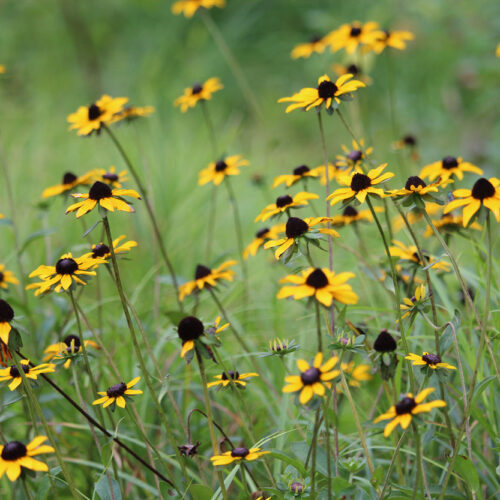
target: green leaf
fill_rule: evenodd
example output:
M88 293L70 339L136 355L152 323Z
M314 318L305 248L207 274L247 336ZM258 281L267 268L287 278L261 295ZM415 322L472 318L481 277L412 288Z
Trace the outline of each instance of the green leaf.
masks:
M229 475L225 478L224 483L226 489L229 489L229 487L240 468L240 465L236 465L233 469ZM211 498L211 500L219 500L221 497L221 493L220 486Z
M100 500L113 500L113 494L115 500L121 500L121 492L118 484L114 478L110 477L109 478L105 475L102 475L99 480L95 483L94 488L95 493L99 496ZM112 491L111 493L110 483L111 482Z
M496 379L496 375L490 375L492 376L487 377L479 382L475 388L471 403L472 407L474 405L476 400L492 381Z
M474 463L469 460L466 456L459 455L456 460L454 469L456 473L462 477L465 481L466 485L473 491L478 491L480 485L479 481L479 477L476 469Z
M194 484L189 489L189 494L190 492L192 498L195 498L199 500L210 500L212 497L212 489L206 486L202 485Z
M19 251L19 255L22 255L30 243L39 238L52 234L56 232L56 229L52 228L53 229L48 229L36 231L29 235L23 243Z

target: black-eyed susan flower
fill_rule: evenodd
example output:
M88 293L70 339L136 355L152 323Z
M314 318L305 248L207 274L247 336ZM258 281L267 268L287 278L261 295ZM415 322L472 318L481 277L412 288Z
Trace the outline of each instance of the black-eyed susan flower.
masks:
M264 451L257 447L248 449L244 447L237 447L229 451L225 452L220 455L216 455L210 458L212 465L217 466L221 466L230 464L234 462L245 461L252 461L257 459L266 454L271 453L268 451Z
M30 443L26 445L18 441L12 441L0 446L0 480L5 473L11 482L16 481L21 474L21 469L24 468L35 471L47 472L49 470L48 465L33 458L33 457L41 454L52 453L55 451L53 447L43 444L48 438L44 436L36 436Z
M402 304L400 304L400 310L405 313L400 317L403 319L409 316L411 312L415 310L425 302L426 296L426 287L422 284L418 286L417 285L414 296L410 298L405 297Z
M397 404L392 406L387 412L381 415L374 420L374 424L384 420L392 420L385 426L384 433L384 437L388 437L398 424L404 429L407 429L415 415L428 412L435 408L446 406L446 402L441 400L435 400L427 403L423 403L425 398L434 391L434 388L427 388L423 390L415 397L410 393L401 399Z
M369 46L369 48L379 55L384 49L390 47L399 50L406 50L406 42L413 40L414 36L412 32L401 30L381 30L374 33L373 36L373 41Z
M44 351L45 357L44 355L43 361L64 361L63 365L65 369L69 368L73 358L81 352L81 345L80 338L75 335L68 335L60 342L49 345ZM84 340L84 344L85 348L91 347L95 349L100 349L99 345L95 342L91 340Z
M373 347L375 351L381 353L394 352L397 347L397 343L393 336L384 328L379 334L374 342Z
M5 65L1 64L0 65L0 74L4 74L6 70L6 69Z
M406 213L406 217L409 224L413 225L420 221L424 218L424 212L422 207L416 205ZM434 215L443 210L443 206L437 203L433 202L425 201L425 208L426 212L430 215ZM401 215L397 215L393 220L393 228L396 233L398 231L407 226Z
M147 117L155 112L155 108L152 106L141 106L143 107L135 106L126 106L121 113L115 115L113 122L123 120L132 121L138 118Z
M462 215L458 215L452 213L444 214L437 220L431 219L437 231L449 234L459 232L463 230L464 224L464 219ZM482 226L476 222L473 222L468 225L468 229L482 230ZM424 237L429 237L434 235L434 232L431 226L427 226L427 228L424 234Z
M214 322L213 326L209 326L207 330L209 332L211 332L211 330L218 340L220 340L218 336L216 335L227 329L230 325L230 323L226 323L222 324L222 320L221 316L217 316Z
M373 41L373 36L375 31L379 27L378 23L372 21L363 24L357 21L351 22L353 23L344 24L337 29L325 36L325 41L330 47L332 52L338 51L344 48L348 54L353 54L359 46L370 46Z
M347 205L343 210L342 214L331 217L331 222L330 224L334 227L343 227L350 224L360 222L373 222L373 215L369 209L363 210L358 210L351 205ZM381 207L374 207L375 212L382 212L385 210Z
M121 408L125 408L126 404L126 400L129 396L142 394L143 391L135 389L130 389L138 383L141 377L136 377L126 384L121 382L110 387L104 392L98 392L98 394L104 397L99 398L91 403L94 405L102 404L103 408L113 405L112 409L113 411L116 405Z
M423 352L421 356L417 354L411 353L404 358L412 361L413 366L421 366L425 368L427 367L433 370L440 369L444 369L455 370L457 368L447 363L442 362L441 358L439 355L427 352Z
M83 256L93 259L107 259L111 257L111 250L108 245L101 242L100 243L92 245L91 251ZM131 240L121 243L126 237L125 235L122 235L113 240L113 249L115 254L125 253L129 251L133 248L137 246L137 241Z
M360 364L356 365L353 360L347 363L341 363L341 367L344 372L347 376L349 385L353 387L360 387L362 382L369 381L373 378L370 372L371 366L367 364Z
M355 199L363 203L368 195L375 195L381 197L385 196L383 189L374 187L386 181L395 175L391 172L382 173L388 163L384 163L365 174L358 168L349 175L343 176L339 176L338 181L340 184L349 187L337 189L327 197L332 206L341 201L347 203Z
M174 101L174 106L180 106L181 112L184 113L190 108L194 107L199 101L206 101L211 99L212 94L223 88L223 86L218 77L214 77L208 79L204 84L196 83L191 87L186 88L183 95L178 98Z
M461 157L446 156L440 161L435 162L423 167L420 173L420 177L427 178L431 181L439 177L443 180L446 180L453 176L457 177L459 180L463 180L464 172L471 172L482 176L483 170L469 162L465 162Z
M237 264L237 260L228 260L215 269L211 269L208 267L200 264L196 267L194 280L186 283L179 287L179 298L182 302L186 296L191 294L196 291L200 291L205 288L216 286L218 280L223 280L232 281L235 274L233 270L227 268Z
M104 183L108 184L114 188L122 188L122 183L128 180L127 173L126 169L118 173L115 166L110 166L110 169L97 169L93 171L92 177L94 181L100 181Z
M71 124L68 130L77 130L77 135L89 135L94 132L99 133L102 126L112 123L114 117L122 112L124 106L128 99L123 97L113 98L108 95L103 95L99 100L88 106L80 106L76 112L69 115L67 121Z
M267 241L264 245L264 249L278 247L275 252L275 257L277 260L290 248L299 242L300 238L304 238L309 243L317 244L317 239L320 234L326 234L335 237L340 237L339 233L333 229L329 228L320 228L314 227L324 223L329 222L331 218L323 217L317 217L302 219L295 217L290 217L287 222L285 228L285 237Z
M274 203L270 204L265 207L260 214L256 217L255 222L259 221L259 220L263 222L273 216L288 211L293 208L300 208L306 206L310 200L320 198L317 194L305 192L300 192L293 196L287 195L279 196Z
M268 228L263 228L258 231L255 235L255 237L251 243L246 247L243 253L243 256L245 260L250 256L255 256L259 248L267 241L271 239L275 239L279 237L279 235L285 232L286 224L278 224Z
M39 374L44 373L51 373L55 371L56 365L51 363L44 363L37 366L30 367L30 363L29 360L24 359L19 362L26 377L33 380L37 380ZM12 380L8 387L12 391L16 389L22 382L22 377L16 365L11 366L0 370L0 382Z
M304 88L290 97L279 98L278 102L289 102L294 103L287 106L286 113L302 108L306 111L316 107L320 108L324 104L326 110L332 111L340 104L341 100L347 98L349 94L360 88L366 86L362 81L352 79L353 75L349 74L342 75L333 83L326 74L318 78L318 86L315 88Z
M217 318L214 325L206 329L202 322L197 318L193 316L186 316L178 324L177 329L178 335L181 340L182 346L180 355L181 359L187 356L187 362L190 363L194 355L194 349L196 348L198 352L206 357L213 359L214 357L211 350L211 345L220 346L220 340L217 334L227 328L230 323L220 326L220 317Z
M291 53L291 59L305 58L309 58L313 53L323 53L326 47L323 38L319 36L313 36L308 42L296 45L293 49Z
M417 149L418 141L416 137L412 134L407 134L399 140L392 143L392 148L395 150L400 150L405 149L409 150L410 154L410 158L415 162L419 160L419 155Z
M6 300L0 299L0 340L6 345L8 345L9 341L10 332L12 328L10 323L14 318L14 310Z
M98 258L93 259L85 255L74 259L71 253L68 253L61 256L61 257L54 266L42 265L33 271L29 276L30 278L39 277L42 281L28 285L25 289L36 289L35 296L53 290L57 292L68 290L74 282L86 286L86 282L82 278L86 276L93 276L97 273L92 270L98 265L106 263L106 260Z
M12 271L7 270L4 264L0 264L0 287L4 289L8 289L8 284L15 284L13 285L20 284L18 280L15 276Z
M107 184L97 180L90 189L88 194L82 193L76 193L71 195L75 198L83 198L84 200L71 205L66 209L66 214L76 211L76 217L79 218L92 210L97 206L101 207L112 212L116 210L127 212L135 212L129 203L122 199L123 196L129 196L137 199L141 199L139 194L135 190L129 189L113 189Z
M330 306L333 300L346 304L356 304L358 300L357 294L353 292L351 286L345 282L354 277L354 273L348 272L344 272L337 274L327 268L309 268L304 270L298 275L290 275L280 280L280 283L292 283L285 286L278 292L277 298L282 298L293 297L296 301L306 297L313 297L326 307Z
M299 346L296 345L294 340L276 338L269 341L269 350L262 355L262 357L274 356L275 355L282 357L293 352L297 350Z
M332 180L336 180L339 176L346 175L350 173L350 169L348 168L342 167L335 162L334 163L328 162L328 174L329 182L332 182ZM326 174L327 170L324 165L317 166L316 168L320 175L320 181L321 185L326 185Z
M0 341L0 366L6 367L9 366L9 363L12 358L12 355L7 345L2 341Z
M53 197L71 190L76 187L82 185L90 185L93 173L92 171L81 176L77 176L73 173L68 171L64 173L61 184L56 185L46 188L42 193L43 198Z
M217 186L224 180L226 176L232 176L239 175L240 171L240 167L249 165L249 162L240 155L234 155L223 158L216 162L212 162L204 169L199 174L198 185L204 185L210 182Z
M360 66L356 64L351 63L346 65L338 64L333 64L332 68L338 76L341 76L348 73L352 74L355 78L361 81L367 85L369 85L374 81L369 76L365 74Z
M361 162L365 161L369 155L373 152L373 147L366 148L364 140L360 138L359 143L353 139L352 142L352 150L343 144L341 146L344 154L337 155L337 166L346 168L349 167L354 167L358 166Z
M455 182L451 179L443 180L439 179L428 185L419 176L410 176L406 182L404 188L400 189L386 191L386 194L397 199L410 198L409 203L416 201L415 196L422 200L431 201L435 199L431 194L439 192L439 188L443 187L452 182Z
M330 388L332 380L340 374L340 370L333 370L338 361L338 357L332 357L323 364L323 355L320 351L315 357L312 366L301 358L296 362L301 375L292 375L285 377L285 382L289 385L285 385L282 389L284 393L300 392L299 400L301 404L307 404L315 394L322 397L325 393L325 387Z
M458 189L453 192L454 200L448 203L444 209L444 213L446 214L459 207L463 207L463 226L466 227L469 223L474 215L483 207L490 210L493 214L498 222L500 222L500 179L494 178L487 179L481 178L475 182L472 190L464 189Z
M450 264L446 262L438 261L433 257L424 253L424 262L421 261L415 245L406 246L405 244L397 240L393 240L394 245L388 248L391 256L399 257L401 260L405 260L418 265L419 266L429 266L436 270L446 271L450 271Z
M284 184L288 187L290 187L299 181L305 179L309 177L313 178L317 178L321 173L323 169L324 171L324 166L322 166L311 169L306 165L301 165L295 168L294 168L291 174L286 174L280 175L275 178L273 183L271 187L273 189L282 184Z
M258 374L253 372L245 373L241 373L241 374L237 371L228 370L228 371L218 375L214 376L215 381L208 383L207 386L208 388L219 385L224 388L231 384L234 384L234 386L240 388L244 388L247 383L245 379L253 377L260 376Z
M225 0L177 0L172 6L172 10L173 14L177 15L182 14L187 18L191 18L194 14L199 8L204 8L209 9L213 7L217 7L221 8L225 7Z

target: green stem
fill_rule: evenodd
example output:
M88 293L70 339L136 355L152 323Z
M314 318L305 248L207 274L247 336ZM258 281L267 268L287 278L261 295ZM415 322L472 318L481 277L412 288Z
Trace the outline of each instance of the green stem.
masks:
M327 406L326 401L323 407L323 411L325 426L325 432L327 464L327 484L328 500L332 500L332 489L331 466L331 462L330 439L330 428L329 421L327 417L328 406Z
M317 332L318 348L318 352L322 352L323 349L322 344L321 322L320 311L320 307L319 303L316 299L315 301L316 311L316 318Z
M204 117L207 127L209 133L212 150L212 156L214 161L216 161L218 154L218 149L216 136L214 127L211 119L206 100L202 99L200 102Z
M399 455L399 450L401 447L404 439L408 431L406 428L401 436L396 446L383 483L382 485L382 489L379 496L379 500L381 500L384 496L385 491L388 485L393 466L394 466L396 459Z
M412 428L414 433L415 445L415 451L416 455L415 462L416 460L415 482L412 495L412 500L416 499L417 494L420 494L422 487L422 471L420 466L421 460L421 454L420 437L418 433L417 429L414 423L412 421Z
M34 500L28 485L25 477L22 474L21 479L22 487L25 494L27 500Z
M317 408L315 416L315 422L311 448L312 452L312 459L310 476L311 478L311 498L314 499L315 497L315 489L316 481L315 483L316 469L316 461L317 439L318 431L320 426L320 422L319 415L320 408Z
M211 253L212 245L215 238L215 223L216 217L217 195L217 186L213 185L212 184L212 188L210 202L210 206L208 222L206 242L205 259L206 262L209 262Z

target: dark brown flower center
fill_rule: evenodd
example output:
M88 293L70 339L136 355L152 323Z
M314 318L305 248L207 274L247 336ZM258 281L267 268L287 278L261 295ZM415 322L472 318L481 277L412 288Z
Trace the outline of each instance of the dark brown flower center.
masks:
M406 396L407 397L402 398L395 406L396 414L399 415L410 413L417 405L417 404L414 399L414 398Z
M356 193L365 189L366 189L371 186L371 179L367 175L359 173L355 173L352 178L351 180L351 184L350 186L352 190L356 192Z
M70 258L63 258L57 262L55 267L57 274L64 275L72 275L78 268L78 264L74 259Z
M353 207L349 205L344 208L342 216L354 217L358 215L358 211Z
M240 375L238 371L236 371L228 370L227 374L225 371L222 375L222 380L228 380L230 379L234 380L238 380Z
M236 447L238 448L234 448L231 452L231 456L234 457L238 457L242 458L246 457L249 453L249 451L247 448L243 447Z
M485 178L481 178L476 181L472 189L471 193L472 197L481 201L487 198L493 197L496 191L494 186L492 185L490 181Z
M98 201L102 199L112 197L112 191L108 184L104 183L100 181L96 181L90 189L89 194L90 199Z
M78 352L81 346L80 339L75 335L69 335L63 339L63 342L68 346L66 350L67 350L68 353ZM72 345L73 343L73 347L72 349Z
M424 263L420 260L420 256L419 256L418 252L415 251L412 255L417 262L422 265L426 265L429 261L430 256L423 252L422 253L424 261Z
M361 72L359 67L358 66L354 64L351 64L346 67L347 74L348 73L352 73L350 74L356 75L360 73Z
M185 342L191 340L195 340L202 336L204 332L204 326L202 322L197 318L193 316L187 316L180 321L177 328L179 337Z
M102 175L102 177L103 179L108 181L111 182L115 182L119 180L119 176L115 173L108 172Z
M71 172L66 172L63 176L62 184L66 185L67 184L71 184L77 180L77 176Z
M221 172L225 171L228 166L226 162L222 160L219 160L215 165L215 169L217 172Z
M304 165L300 165L293 170L293 175L297 175L302 176L306 173L310 171L310 169L308 166Z
M448 156L442 159L442 168L447 169L447 170L452 169L458 167L458 162L456 157Z
M296 238L306 233L309 229L309 225L303 220L299 218L294 217L290 217L286 224L286 236L289 238Z
M264 238L267 233L269 233L269 228L264 228L260 230L255 234L256 238Z
M348 159L354 162L357 162L362 159L363 155L363 153L359 150L352 150L347 156Z
M95 120L100 117L103 113L99 107L94 103L92 103L88 108L88 119L91 120Z
M203 91L203 86L199 83L194 83L192 87L192 93L193 95L201 93L202 89Z
M10 368L10 369L9 373L12 378L16 378L21 376L17 366L16 365L12 365ZM25 374L29 373L30 369L29 365L25 364L21 364L22 370L23 370Z
M388 331L384 329L380 333L376 339L373 346L375 351L380 352L392 352L396 350L397 346L396 340L393 337Z
M103 257L108 254L110 253L110 248L106 245L102 243L97 244L92 250L92 257L94 258L98 258Z
M284 195L277 198L275 203L277 208L283 208L293 203L293 198L289 195Z
M403 141L406 145L410 146L414 146L417 144L417 140L415 136L411 135L406 135L405 137L404 135Z
M14 311L8 302L2 299L0 299L0 323L9 322L14 318Z
M361 33L362 32L361 28L357 27L351 27L350 34L351 37L358 37Z
M391 34L389 30L386 29L384 30L383 31L385 38L385 40L388 40L390 38Z
M209 267L199 264L198 264L195 271L195 280L201 279L206 277L210 275L212 271Z
M405 186L405 189L410 191L412 186L416 188L421 187L423 187L422 188L427 186L426 184L420 177L416 176L412 176L407 179Z
M26 456L27 454L27 450L26 446L22 443L17 441L13 441L6 444L3 448L1 455L1 459L8 461L14 461Z
M123 396L126 390L127 390L127 386L125 383L121 382L118 384L116 384L108 388L106 392L107 396L111 398L116 398L120 396Z
M321 41L323 37L316 35L312 37L311 37L308 43L315 44Z
M328 278L320 268L315 268L309 275L306 280L306 285L318 289L323 288L328 285Z
M5 275L4 274L3 272L0 272L0 282L1 284L4 280Z
M311 385L319 381L320 379L321 373L319 369L314 367L312 367L301 373L301 381L302 381L304 385Z
M439 355L430 353L428 353L422 356L422 360L431 365L435 365L439 363L441 363L441 359Z
M323 99L333 98L338 90L338 88L335 83L331 82L332 81L325 80L320 83L317 90L318 90L318 96Z

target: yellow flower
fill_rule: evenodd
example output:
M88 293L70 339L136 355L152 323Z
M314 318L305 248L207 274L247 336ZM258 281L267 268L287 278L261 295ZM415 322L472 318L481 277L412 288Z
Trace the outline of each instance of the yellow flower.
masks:
M500 43L499 43L496 48L495 54L497 55L495 56L500 58Z
M99 242L101 243L92 245L92 251L84 255L83 257L91 259L107 259L111 257L111 252L109 247L105 243ZM115 254L123 253L129 251L133 248L137 246L137 242L132 240L126 242L122 244L119 243L127 237L124 234L113 240L113 249Z
M68 130L78 130L77 135L89 135L94 132L99 132L102 126L112 123L115 116L123 111L123 106L129 99L123 97L117 98L113 98L107 95L103 95L99 100L88 106L80 106L76 112L69 115L67 120L71 125Z
M345 304L356 304L358 300L358 296L353 292L351 286L345 283L351 278L355 277L354 273L349 272L345 272L337 274L326 268L309 268L302 271L300 275L290 275L280 280L280 283L291 283L293 284L282 287L276 298L282 298L293 297L296 301L306 297L313 297L327 307L331 306L333 299Z
M366 48L373 50L376 54L380 54L387 46L395 49L402 50L406 50L406 42L414 39L413 33L406 31L397 31L381 30L372 34L373 42Z
M55 371L56 364L44 363L40 365L31 367L30 366L29 360L22 359L20 363L26 377L33 380L37 380L39 374L44 373L51 373ZM9 380L13 380L8 386L11 392L16 389L22 382L22 377L16 365L11 366L0 370L0 383Z
M379 25L375 22L368 22L363 24L355 20L353 23L348 24L344 24L339 28L325 36L325 41L330 47L332 52L335 52L344 48L348 54L353 54L359 46L372 44L374 31L378 29Z
M211 269L206 266L200 264L196 267L195 274L195 279L184 284L179 287L179 297L180 301L184 300L185 296L190 295L196 290L200 291L204 288L215 287L218 280L223 280L232 281L235 274L233 270L227 270L226 268L237 264L237 260L230 260L225 262L215 269Z
M404 358L410 360L414 366L427 366L434 370L441 368L447 369L456 370L456 367L442 362L441 357L436 354L429 353L427 352L423 352L422 356L415 354L411 353Z
M332 163L328 162L328 170L329 182L336 180L341 176L347 175L351 172L351 168L347 168L341 167L336 163ZM319 166L313 169L318 171L320 175L320 181L321 185L326 185L326 169L324 164Z
M122 183L128 180L127 173L126 169L118 173L117 174L115 166L110 166L109 170L103 169L97 169L92 172L92 181L99 181L110 185L116 188L122 188Z
M210 182L217 186L224 180L226 176L232 176L239 175L240 172L239 167L249 165L249 162L240 155L235 155L226 157L216 162L211 162L208 166L199 173L198 185L204 185Z
M305 165L300 165L293 170L292 174L288 174L280 175L275 178L273 183L271 187L273 189L282 184L285 184L288 188L290 187L302 179L304 179L307 177L317 178L324 170L324 166L320 166L312 169Z
M406 246L401 242L393 239L394 246L389 247L389 251L391 256L396 256L403 260L407 260L417 264L423 267L432 264L432 268L436 270L449 271L450 269L450 264L446 262L436 262L435 258L424 253L424 262L420 261L416 246L412 245Z
M428 403L423 403L423 400L434 391L434 388L428 388L423 390L414 398L411 392L401 399L397 404L393 406L385 413L381 415L374 420L374 423L378 423L379 421L391 419L391 421L385 426L384 433L384 437L388 437L398 424L404 429L407 429L411 422L413 416L422 413L431 411L434 408L446 406L446 402L441 400L435 400Z
M172 10L173 14L177 15L183 13L186 18L191 18L198 9L203 7L204 8L209 9L215 6L221 8L225 7L225 0L177 0L172 6Z
M86 282L79 277L82 276L95 276L96 272L89 269L93 269L98 265L107 263L105 259L92 259L88 257L88 254L74 259L70 252L61 256L55 266L41 265L29 275L30 278L39 277L42 281L28 285L25 289L37 289L34 296L53 290L57 292L68 290L73 282L86 286Z
M423 211L420 207L415 207L407 213L406 217L410 226L415 224L424 218ZM438 213L443 209L442 205L433 202L429 202L424 200L425 204L425 209L429 215L434 215ZM393 220L393 225L394 231L398 231L406 227L404 220L399 214Z
M318 36L310 38L309 42L300 44L294 47L291 53L291 59L304 58L308 58L314 53L323 53L326 47L323 38Z
M0 480L5 473L11 482L16 480L20 477L22 467L35 471L41 471L46 472L49 470L48 465L31 457L47 453L52 453L55 451L53 447L41 444L48 439L44 436L36 436L29 444L25 445L18 441L12 441L0 446Z
M340 184L350 187L344 188L340 188L336 190L327 197L327 200L331 200L331 206L341 201L350 200L356 198L360 203L364 202L368 194L376 195L380 197L385 197L384 189L372 187L386 181L395 175L390 172L382 173L388 163L384 163L365 174L358 168L349 175L344 176L340 176L338 180Z
M443 214L439 220L434 220L432 221L435 227L438 231L447 233L451 233L455 231L459 231L463 226L463 216L459 215L454 215L451 213ZM468 229L482 230L482 226L476 222L474 222L468 225ZM435 234L431 226L428 226L423 236L429 237Z
M258 374L253 372L241 374L237 371L228 370L228 372L223 372L222 374L214 376L215 381L211 382L207 384L207 388L209 388L218 385L225 387L232 383L245 387L247 382L243 379L259 376Z
M403 189L390 190L385 193L389 196L396 197L402 197L416 195L423 197L433 192L439 192L439 188L454 182L452 179L443 180L439 179L428 186L419 176L410 176L407 180Z
M400 304L400 311L407 311L401 317L401 319L408 317L413 310L416 304L417 303L425 299L426 295L426 287L422 284L416 288L414 297L410 298L403 298L403 304Z
M98 392L99 395L104 396L92 402L93 405L103 404L103 408L116 404L119 408L125 408L126 404L126 396L137 395L142 394L144 391L131 389L131 388L137 384L141 377L137 377L126 384L121 382L110 387L104 392Z
M464 162L460 157L447 156L440 161L432 163L422 168L420 173L420 177L427 178L431 181L439 177L443 180L446 180L455 175L459 180L463 180L464 172L472 172L482 176L483 171L478 167L468 162Z
M0 339L4 344L8 346L11 327L10 323L14 318L14 311L8 302L0 298Z
M6 70L5 65L0 65L0 74L4 74Z
M91 179L93 172L90 172L82 176L78 177L73 173L68 171L63 176L61 184L52 186L45 189L42 193L42 197L45 198L56 196L72 189L77 186L82 185L88 185L92 182Z
M325 395L325 387L331 388L331 380L335 378L340 374L340 370L332 370L338 361L338 357L332 357L323 364L323 354L320 352L315 355L312 367L304 359L299 359L296 363L301 374L297 375L285 376L285 382L289 385L285 385L282 389L284 393L300 392L299 400L301 404L307 404L314 394L321 396Z
M81 193L71 194L75 198L82 198L85 200L71 205L66 209L66 214L76 211L76 217L79 218L92 210L98 205L103 208L112 212L116 210L127 212L134 212L134 209L125 201L120 197L125 196L129 196L137 199L141 199L139 194L135 190L129 189L111 189L109 185L100 181L96 181L90 189L88 194Z
M190 108L194 107L200 100L210 100L213 93L224 88L218 77L212 77L205 82L204 84L196 83L191 87L186 88L183 95L178 98L174 101L174 106L180 106L182 114L184 113Z
M443 211L446 214L459 207L463 207L463 226L466 227L474 215L483 206L490 210L493 214L498 222L500 222L500 179L494 178L487 179L481 178L475 182L472 190L464 189L458 189L453 192L454 200L448 203Z
M112 123L123 120L130 121L138 118L151 116L150 115L155 112L155 108L152 106L136 107L138 106L126 106L122 112L116 115L112 121Z
M352 142L352 150L343 144L341 146L344 153L343 155L337 155L337 166L342 167L355 167L367 159L366 157L370 155L373 151L373 147L365 148L365 144L363 139L360 139L359 143L353 139Z
M280 234L285 232L286 224L278 224L268 228L263 228L256 233L255 237L251 243L246 247L243 253L243 256L245 260L250 256L255 256L258 250L265 242L269 240L278 238Z
M358 80L352 80L353 74L345 74L338 78L335 83L331 81L329 77L325 74L318 79L318 87L314 88L304 88L290 97L279 98L278 102L293 102L286 109L286 113L301 108L307 111L315 107L320 107L324 103L327 110L331 108L334 103L338 105L341 101L340 97L355 91L359 88L366 87L364 83Z
M308 205L308 200L320 198L317 194L305 192L298 192L295 196L285 195L281 196L276 199L275 203L267 205L256 218L255 222L259 221L259 220L263 222L273 216L289 210L292 208L302 207Z
M70 367L73 356L80 352L81 345L80 338L74 335L69 335L64 338L62 342L55 343L48 346L44 351L45 357L44 355L43 361L61 360L66 359L63 365L66 369ZM91 340L84 340L84 344L85 348L92 347L96 349L100 349L97 343Z
M327 234L333 237L340 237L338 232L329 228L324 228L316 229L313 227L322 223L329 222L331 218L323 217L318 217L302 219L295 217L290 217L287 222L285 232L287 237L276 239L271 239L264 244L264 248L267 249L275 247L278 247L275 253L275 257L277 260L291 247L296 243L301 236L307 239L309 233L319 234L317 233Z
M334 227L342 227L348 225L352 223L356 223L360 221L373 222L373 215L369 209L359 211L351 205L347 205L344 209L341 215L333 216L331 219L331 225ZM382 212L385 210L381 207L374 207L375 212Z
M332 68L338 76L341 76L348 73L353 74L354 77L367 85L369 85L374 81L363 72L359 65L355 64L350 64L346 65L336 64L336 63L332 65Z
M270 453L269 451L262 451L261 448L252 448L248 449L244 447L238 447L231 450L232 451L225 452L220 455L216 455L211 457L212 465L217 466L226 465L230 464L234 462L243 461L252 461L257 459L261 457L262 455Z
M4 289L8 289L8 283L13 284L19 284L18 280L14 275L12 271L6 270L5 265L1 264L0 265L0 287Z
M344 372L349 375L349 385L355 387L360 387L362 382L371 380L373 378L370 372L371 366L367 364L361 364L357 365L352 361L348 363L341 363L341 367Z

